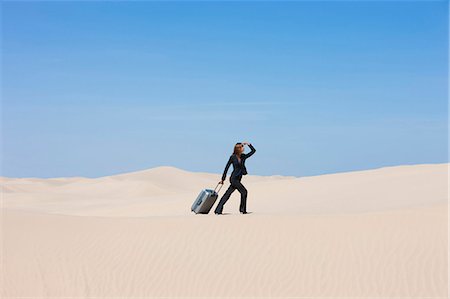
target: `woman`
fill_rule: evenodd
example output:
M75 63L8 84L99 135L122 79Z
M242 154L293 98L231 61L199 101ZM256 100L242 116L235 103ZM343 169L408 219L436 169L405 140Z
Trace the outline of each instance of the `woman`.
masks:
M227 174L229 168L232 163L233 165L233 171L230 177L230 186L222 197L217 206L214 213L218 215L222 214L223 208L224 205L234 191L237 189L241 193L240 212L243 214L247 214L246 208L247 190L240 181L243 175L247 175L247 171L245 165L245 160L256 152L255 148L251 144L247 142L241 143L236 143L233 154L232 154L227 162L221 181L218 183L223 184ZM246 145L250 146L251 152L247 154L244 154L244 146Z

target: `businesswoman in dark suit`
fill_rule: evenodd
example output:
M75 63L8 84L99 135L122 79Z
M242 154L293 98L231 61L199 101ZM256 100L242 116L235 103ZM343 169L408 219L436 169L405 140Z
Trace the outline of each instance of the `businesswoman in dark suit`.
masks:
M243 175L247 175L247 171L245 165L245 160L251 156L256 152L255 148L251 144L247 142L241 143L236 143L233 154L230 157L227 163L221 180L219 183L223 184L230 166L232 163L234 168L230 177L230 185L220 200L215 210L215 214L219 215L222 214L224 204L225 204L233 192L237 189L241 193L240 212L243 214L247 214L246 208L247 190L241 183L241 179ZM248 154L243 153L245 144L249 146L251 150Z

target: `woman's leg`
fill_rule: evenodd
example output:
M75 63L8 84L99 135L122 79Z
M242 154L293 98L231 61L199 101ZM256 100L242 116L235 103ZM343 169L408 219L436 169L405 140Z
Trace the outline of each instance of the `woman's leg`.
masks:
M240 212L246 212L246 206L247 194L248 194L247 190L242 184L240 181L240 180L235 182L235 188L240 192L241 196L240 209L239 207Z
M220 200L218 205L217 206L215 210L215 213L222 213L224 204L225 204L233 192L235 191L236 187L235 187L232 182L228 188L225 193Z

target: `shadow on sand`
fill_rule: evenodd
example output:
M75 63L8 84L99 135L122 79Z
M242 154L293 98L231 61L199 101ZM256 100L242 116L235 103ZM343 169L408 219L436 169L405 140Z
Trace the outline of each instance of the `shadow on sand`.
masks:
M219 215L217 215L213 212L211 212L206 214L202 213L196 214L194 215L205 215L203 216L212 215L216 216L231 215L244 215L246 214L234 213L223 213ZM247 212L247 214L251 214L254 212Z

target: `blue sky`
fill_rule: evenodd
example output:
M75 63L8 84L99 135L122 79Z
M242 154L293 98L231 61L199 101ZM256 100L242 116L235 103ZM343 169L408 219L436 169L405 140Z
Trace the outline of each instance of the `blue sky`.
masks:
M195 172L211 172L221 174L236 141L250 141L258 151L246 164L250 174L305 176L399 165L448 162L448 103L448 1L383 2L337 2L2 2L2 175L13 177L101 176L168 165Z

